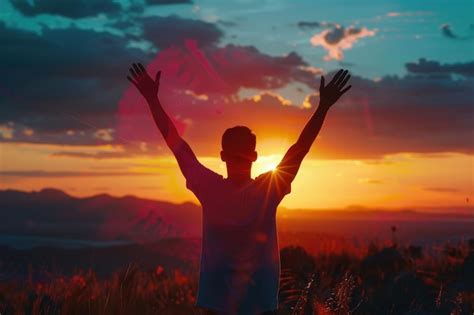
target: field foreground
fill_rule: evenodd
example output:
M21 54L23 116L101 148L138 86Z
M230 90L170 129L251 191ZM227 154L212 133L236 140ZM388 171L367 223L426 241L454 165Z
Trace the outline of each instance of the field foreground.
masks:
M474 310L474 239L454 244L446 243L436 248L371 243L363 250L356 251L352 248L333 253L325 251L309 253L301 246L286 246L281 249L282 275L280 281L280 299L279 314L471 314ZM153 266L142 264L139 260L106 275L95 272L92 268L75 270L71 272L50 271L50 266L35 271L36 265L29 264L26 277L4 277L0 285L0 314L203 314L203 311L194 306L198 282L198 264L195 258L180 267ZM2 263L2 273L9 265Z

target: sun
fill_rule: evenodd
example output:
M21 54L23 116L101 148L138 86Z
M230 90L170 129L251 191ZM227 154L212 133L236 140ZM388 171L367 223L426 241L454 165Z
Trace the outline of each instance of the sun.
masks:
M271 162L273 163L268 163L266 166L267 169L273 171L275 171L278 165L278 163L274 162L276 163Z
M282 156L278 155L269 155L267 156L260 156L256 162L255 165L256 170L260 173L262 173L270 171L275 171L277 167L281 160Z

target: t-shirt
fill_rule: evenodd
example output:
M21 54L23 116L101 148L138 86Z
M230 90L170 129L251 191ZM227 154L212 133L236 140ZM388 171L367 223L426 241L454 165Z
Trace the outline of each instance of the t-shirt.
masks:
M203 229L199 284L197 298L195 305L234 314L251 314L278 309L278 298L280 271L280 260L276 224L276 210L283 197L291 191L291 183L286 182L278 171L266 172L242 185L238 186L231 181L205 167L199 163L194 163L186 172L186 185L196 196L202 205L203 215L202 225Z

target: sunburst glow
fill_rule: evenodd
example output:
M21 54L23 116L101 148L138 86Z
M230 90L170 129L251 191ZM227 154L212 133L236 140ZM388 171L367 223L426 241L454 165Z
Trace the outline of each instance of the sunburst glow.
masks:
M272 170L272 171L276 169L282 158L282 156L280 155L270 155L266 156L260 156L255 163L255 170L258 174L266 172Z

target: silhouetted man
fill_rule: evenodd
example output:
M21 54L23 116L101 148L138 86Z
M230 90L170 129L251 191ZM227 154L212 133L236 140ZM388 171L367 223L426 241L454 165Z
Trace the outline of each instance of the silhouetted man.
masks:
M217 314L245 314L276 313L278 302L280 263L276 225L276 210L283 197L291 191L291 184L297 173L301 163L318 134L329 109L351 86L344 87L349 79L348 71L339 70L329 84L325 85L323 75L320 86L320 103L316 111L304 128L296 143L291 146L276 169L262 174L254 179L250 178L252 163L257 160L256 137L248 127L238 126L225 130L222 139L221 159L226 163L228 177L225 178L202 165L198 160L190 147L180 135L161 105L157 96L161 71L157 73L155 80L150 77L143 66L139 63L133 65L127 78L134 84L147 101L155 121L167 144L173 153L186 180L186 185L196 196L202 205L203 213L203 231L199 286L196 305L213 311Z

